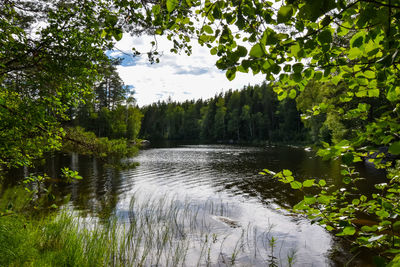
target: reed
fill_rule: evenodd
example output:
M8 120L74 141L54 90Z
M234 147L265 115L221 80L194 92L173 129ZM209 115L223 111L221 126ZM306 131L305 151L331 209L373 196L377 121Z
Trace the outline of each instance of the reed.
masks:
M266 238L257 235L257 228L252 228L250 224L246 227L232 228L226 225L227 231L221 231L221 223L216 227L217 222L212 219L218 216L227 216L230 208L222 203L215 204L209 201L202 203L192 203L188 201L179 201L172 197L160 199L140 199L134 196L131 200L126 217L120 217L116 215L106 221L97 220L93 218L86 218L68 209L42 219L29 219L25 217L16 215L0 217L0 266L159 266L197 266L224 265L232 266L237 264L241 266L240 257L252 258L249 264L267 262L274 265L277 261L274 251L276 241L273 237L268 240L269 251L260 251L257 240ZM294 264L294 253L287 256L287 261L290 267ZM233 235L231 231L235 231L240 235ZM253 239L249 233L254 233ZM260 235L269 234L265 232Z

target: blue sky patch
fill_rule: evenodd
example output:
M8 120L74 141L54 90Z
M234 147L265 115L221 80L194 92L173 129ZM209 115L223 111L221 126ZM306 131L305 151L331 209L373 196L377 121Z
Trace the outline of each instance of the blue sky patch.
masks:
M135 66L139 60L139 58L129 54L127 54L117 50L110 50L106 51L106 53L107 56L112 59L120 58L122 60L120 65L125 67L128 66Z

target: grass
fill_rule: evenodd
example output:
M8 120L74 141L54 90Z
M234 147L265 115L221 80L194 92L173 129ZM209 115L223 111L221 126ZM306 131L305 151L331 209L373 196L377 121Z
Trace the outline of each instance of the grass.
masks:
M245 264L260 263L271 264L271 259L278 262L274 254L274 245L270 244L269 249L257 248L257 240L265 239L266 235L271 236L269 231L254 236L255 240L244 233L257 232L249 225L245 228L232 229L226 226L231 232L225 232L217 231L213 223L212 216L227 216L229 208L222 203L217 205L209 201L195 204L188 201L179 201L173 198L139 200L134 196L124 216L115 216L109 220L104 222L90 218L86 218L67 210L39 219L33 219L26 216L15 214L0 217L0 266L201 266L220 265L231 266L239 264L241 255L248 260ZM293 254L288 256L286 265L292 266L294 262ZM233 231L237 231L239 235L231 235Z

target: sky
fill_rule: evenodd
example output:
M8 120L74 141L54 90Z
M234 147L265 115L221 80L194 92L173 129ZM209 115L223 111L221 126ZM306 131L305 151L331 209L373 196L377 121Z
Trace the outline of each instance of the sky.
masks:
M115 45L116 49L108 53L110 57L121 57L124 59L121 65L116 68L118 72L125 84L131 86L135 91L134 97L135 97L139 106L147 105L160 100L168 100L169 96L174 101L182 101L196 99L207 99L230 89L240 89L248 85L261 84L264 79L264 75L259 74L254 76L251 72L247 74L237 72L236 77L233 81L229 81L225 76L225 72L218 69L215 64L218 58L211 55L207 47L201 47L198 43L192 42L193 50L192 56L187 56L184 52L180 55L169 52L172 47L172 43L162 37L158 38L158 50L164 54L160 59L160 63L150 64L146 55L135 57L131 57L133 47L140 51L148 51L150 47L151 37L132 37L127 34Z

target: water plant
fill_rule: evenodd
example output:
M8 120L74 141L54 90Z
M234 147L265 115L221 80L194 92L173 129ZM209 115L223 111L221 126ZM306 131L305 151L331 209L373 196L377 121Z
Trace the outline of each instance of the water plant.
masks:
M225 206L217 209L210 201L201 202L179 201L173 197L166 197L159 199L149 198L136 195L131 198L130 203L106 221L93 217L84 217L78 212L66 208L59 212L55 212L44 217L30 217L21 213L14 213L9 216L0 216L0 266L20 266L24 265L35 266L182 266L223 264L230 266L240 264L240 256L252 256L249 262L261 265L267 257L278 262L273 250L276 240L270 240L272 250L256 253L252 250L259 250L257 242L245 234L251 232L257 233L250 224L245 228L231 228L228 224L221 230L221 222L215 221L216 214L226 216L229 209ZM254 235L255 239L264 239L266 232L260 233L261 236ZM233 235L229 229L241 232L239 237Z

